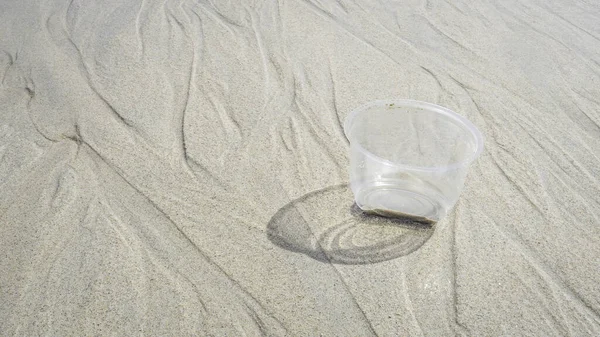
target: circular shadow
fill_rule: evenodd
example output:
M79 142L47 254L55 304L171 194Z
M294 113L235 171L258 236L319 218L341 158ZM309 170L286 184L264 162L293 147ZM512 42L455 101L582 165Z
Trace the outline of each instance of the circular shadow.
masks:
M365 214L352 202L353 195L348 185L338 185L311 192L285 205L271 219L267 227L267 234L270 241L287 250L302 253L320 261L345 264L367 264L385 261L410 254L421 247L432 235L435 227L431 224L420 223L410 219L396 218L388 218L376 215Z

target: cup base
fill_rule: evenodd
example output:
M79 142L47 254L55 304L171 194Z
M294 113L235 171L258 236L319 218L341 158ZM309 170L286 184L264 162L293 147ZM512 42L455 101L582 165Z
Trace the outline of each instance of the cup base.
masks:
M442 218L445 214L445 209L442 197L434 191L427 189L422 186L409 186L415 184L400 184L378 183L372 183L357 190L355 194L356 203L363 211L388 217L405 218L420 222L433 224Z

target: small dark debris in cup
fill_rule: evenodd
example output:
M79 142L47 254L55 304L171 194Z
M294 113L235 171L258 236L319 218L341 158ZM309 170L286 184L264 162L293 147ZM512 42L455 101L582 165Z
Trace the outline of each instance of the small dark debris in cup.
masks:
M385 217L405 220L419 223L429 225L433 225L438 221L430 219L426 217L413 215L400 212L393 211L380 209L374 209L370 210L364 211L365 214L377 215Z

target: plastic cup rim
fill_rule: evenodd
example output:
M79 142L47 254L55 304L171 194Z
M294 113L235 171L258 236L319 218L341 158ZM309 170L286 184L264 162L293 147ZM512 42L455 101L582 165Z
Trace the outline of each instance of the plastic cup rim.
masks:
M437 171L448 171L467 166L480 156L484 147L484 137L475 125L466 118L447 108L432 103L408 99L391 99L387 100L377 100L366 103L351 111L345 120L343 125L344 133L351 145L356 147L363 153L375 160L390 166L407 169L407 170L436 172ZM368 151L358 142L353 142L349 134L352 125L356 117L370 108L376 106L385 106L393 103L395 107L411 107L422 108L443 115L460 123L468 130L475 139L478 148L469 156L465 159L450 165L436 166L416 166L393 162Z

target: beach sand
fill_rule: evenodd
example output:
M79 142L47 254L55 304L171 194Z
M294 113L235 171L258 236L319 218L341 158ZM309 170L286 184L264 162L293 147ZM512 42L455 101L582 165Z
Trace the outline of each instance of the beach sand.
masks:
M486 2L281 0L277 1L112 1L101 3L74 1L0 1L0 335L132 335L299 336L600 335L600 4L593 1L520 1ZM451 109L472 121L485 135L485 152L472 166L462 196L453 211L434 226L403 225L384 218L365 217L356 211L348 186L348 144L341 126L350 110L371 100L404 97L436 103Z

